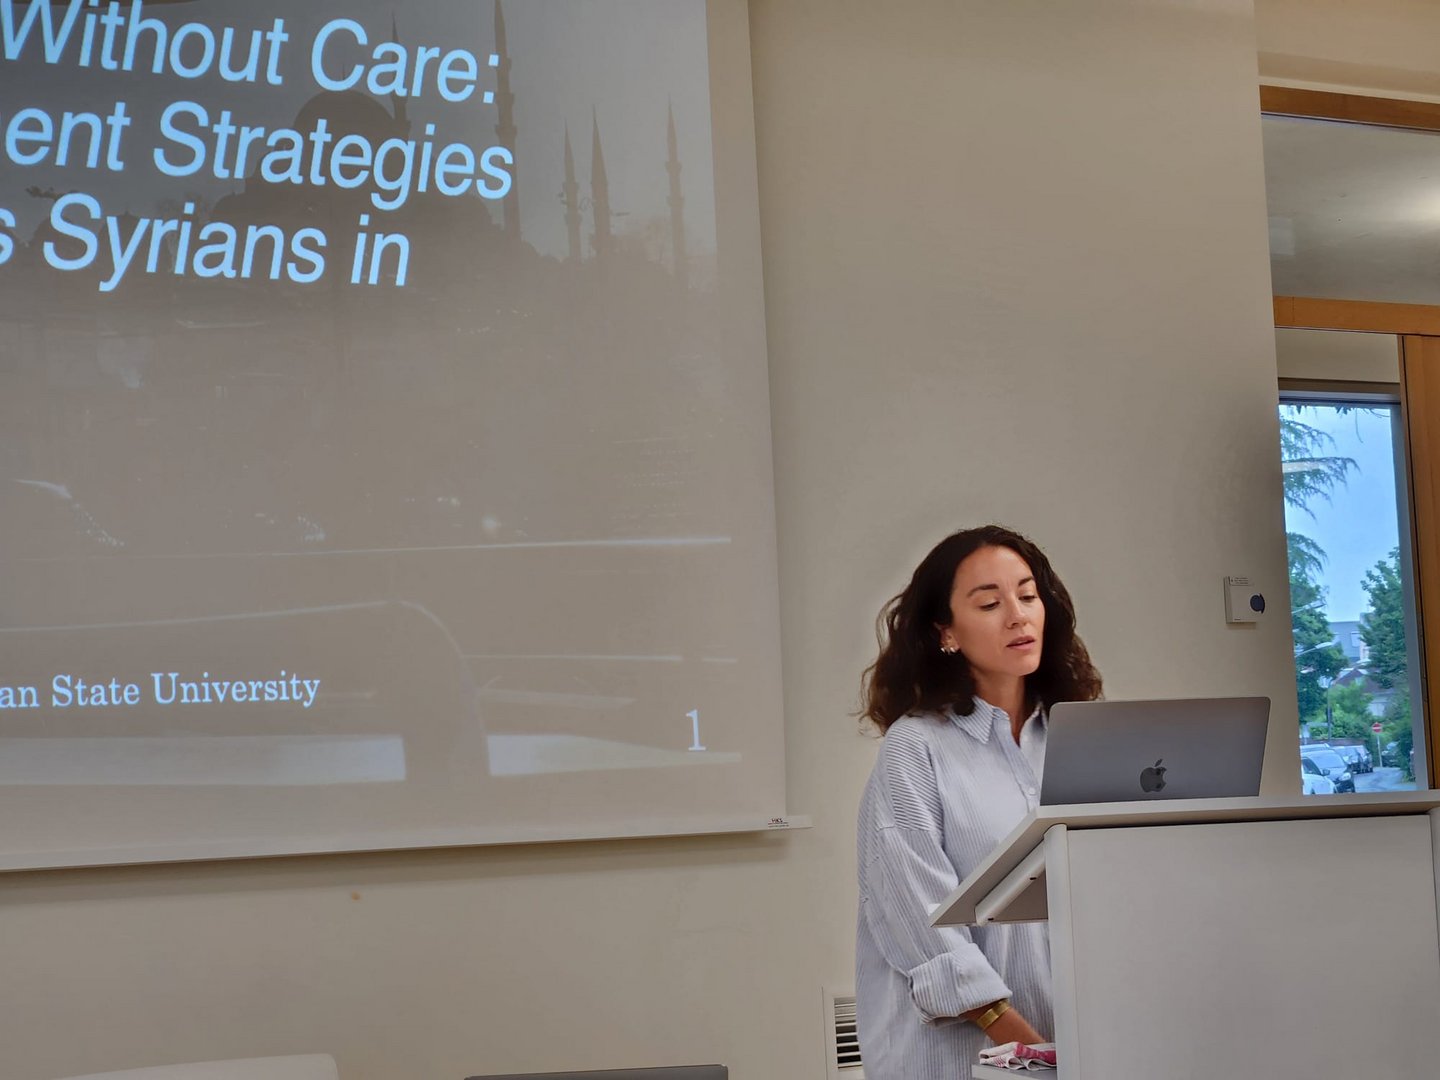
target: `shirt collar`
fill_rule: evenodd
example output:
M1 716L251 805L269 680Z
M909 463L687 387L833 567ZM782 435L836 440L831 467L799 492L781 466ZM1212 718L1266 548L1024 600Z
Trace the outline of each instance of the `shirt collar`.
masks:
M948 715L952 722L963 731L983 744L989 742L992 733L999 724L1008 732L1010 724L1009 714L975 695L972 699L972 710L968 716L959 714L953 705L948 708ZM1027 720L1036 719L1039 725L1044 726L1046 718L1045 710L1038 704Z

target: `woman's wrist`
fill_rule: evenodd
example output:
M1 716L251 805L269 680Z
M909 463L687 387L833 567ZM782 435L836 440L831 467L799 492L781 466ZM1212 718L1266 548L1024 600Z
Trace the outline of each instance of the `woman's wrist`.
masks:
M983 1031L987 1030L1012 1008L1008 999L1000 999L989 1006L973 1018L973 1022Z
M1016 1042L1033 1045L1047 1041L1028 1021L1020 1012L1012 1007L994 1021L984 1032L987 1038L997 1045L1012 1042Z
M988 1011L999 1005L1000 1001L1004 1001L1009 999L997 999L996 1001L990 1002L968 1011L960 1014L959 1018L969 1022L975 1022Z

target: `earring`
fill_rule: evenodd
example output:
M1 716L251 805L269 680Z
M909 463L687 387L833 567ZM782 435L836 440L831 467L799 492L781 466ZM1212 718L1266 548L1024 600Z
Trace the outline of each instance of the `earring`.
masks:
M953 655L959 650L955 645L949 644L942 640L940 647L941 652L947 655Z

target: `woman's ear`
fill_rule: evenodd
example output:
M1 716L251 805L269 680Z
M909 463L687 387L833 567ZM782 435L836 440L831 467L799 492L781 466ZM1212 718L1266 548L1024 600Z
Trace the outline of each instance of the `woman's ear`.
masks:
M935 624L939 637L939 642L940 650L948 655L953 654L958 651L958 646L955 642L950 627L939 624Z

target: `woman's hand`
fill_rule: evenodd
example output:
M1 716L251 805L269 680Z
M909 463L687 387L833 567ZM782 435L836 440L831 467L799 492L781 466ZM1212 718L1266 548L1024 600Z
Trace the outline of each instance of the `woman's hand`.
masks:
M1012 1007L999 1017L985 1031L985 1035L996 1045L1012 1042L1019 1042L1028 1045L1034 1045L1048 1041L1035 1030L1019 1011Z
M1011 1006L1004 1011L984 1032L996 1046L1011 1042L1019 1042L1028 1045L1034 1045L1048 1041L1035 1030L1018 1010ZM986 1013L991 1006L985 1006L962 1015L963 1019L974 1022Z

